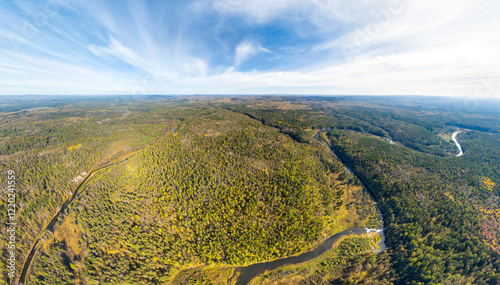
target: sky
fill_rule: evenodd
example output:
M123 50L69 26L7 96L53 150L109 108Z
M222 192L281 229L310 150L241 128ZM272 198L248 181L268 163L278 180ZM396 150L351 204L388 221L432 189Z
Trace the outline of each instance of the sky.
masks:
M38 94L42 95L153 94L308 94L341 95L430 95L500 97L500 16L500 1L490 0L441 1L373 0L224 0L142 1L42 0L38 1L13 0L0 2L0 95Z

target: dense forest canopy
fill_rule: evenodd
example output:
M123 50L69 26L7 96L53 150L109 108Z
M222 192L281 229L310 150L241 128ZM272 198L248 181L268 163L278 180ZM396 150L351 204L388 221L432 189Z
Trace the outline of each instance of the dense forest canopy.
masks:
M119 97L35 97L0 98L0 160L2 171L15 170L17 207L16 272L18 280L30 252L35 253L25 276L29 284L235 284L243 266L297 254L313 249L331 235L353 227L380 228L379 206L386 219L384 250L379 253L380 235L372 234L342 238L329 252L307 262L276 269L251 280L252 284L400 284L498 284L500 280L500 114L496 100L474 105L459 99L430 97L287 97L169 96ZM0 208L7 213L7 174L2 174ZM458 151L450 136L456 131L465 155L457 157ZM1 284L9 284L5 260L0 261ZM2 227L1 243L6 244L6 227ZM8 247L2 247L3 257L8 255ZM1 220L6 225L8 216L4 215ZM55 216L55 225L47 227ZM68 208L60 208L70 200Z

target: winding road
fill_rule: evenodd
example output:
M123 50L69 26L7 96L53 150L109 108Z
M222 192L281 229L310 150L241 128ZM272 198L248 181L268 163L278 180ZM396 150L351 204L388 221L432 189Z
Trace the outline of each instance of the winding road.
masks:
M97 172L107 168L124 162L135 156L135 154L131 155L129 153L129 156L117 162L112 163L102 166L91 171L87 176L77 187L72 196L67 199L59 210L54 216L49 223L41 233L36 240L31 249L30 252L23 265L21 275L18 284L21 285L26 284L26 278L33 261L35 254L42 243L42 239L48 231L52 231L54 226L67 207L73 202L76 197L77 197L87 189L86 185L80 192L80 190L90 179ZM154 140L147 144L148 145L152 144L165 135L155 138ZM179 126L176 126L173 131L174 134Z
M452 139L456 145L459 150L459 152L456 156L458 157L463 155L462 147L461 146L458 142L456 138L457 135L463 131L457 131L453 133L451 139L452 137Z
M315 258L327 251L331 249L334 243L344 236L353 235L359 235L374 232L379 232L382 238L380 251L386 250L384 230L386 225L385 216L379 207L373 192L363 180L359 177L349 168L344 160L339 156L326 144L317 138L317 133L313 138L323 145L329 148L334 155L346 168L346 169L358 179L374 201L382 221L382 229L352 228L347 229L330 237L314 249L296 256L292 256L267 262L258 263L243 267L235 268L241 273L237 278L236 285L241 285L248 284L253 278L266 271L270 271L282 266L301 263ZM103 166L93 170L89 174L78 186L72 196L68 198L37 239L24 263L20 279L18 284L22 285L25 284L27 276L35 255L39 247L42 243L42 239L47 231L52 231L54 226L58 219L68 206L73 202L76 197L86 190L85 185L95 173L111 166L122 163L134 156L134 154L120 161ZM462 152L458 143L454 137L456 133L452 137ZM177 127L173 130L176 131Z
M98 172L111 166L119 164L124 162L133 157L135 155L132 155L120 161L108 164L104 166L98 168L91 171L88 175L77 187L75 191L71 197L69 197L60 209L55 215L39 236L36 241L32 247L30 252L27 258L24 263L21 275L19 280L19 284L21 285L25 284L26 280L27 274L33 261L34 256L38 249L41 243L42 238L44 237L47 231L52 231L54 226L58 220L61 215L65 210L74 200L78 196L84 191L85 191L87 187L80 191L80 190L86 182L88 182L93 175Z
M375 202L378 211L382 219L383 227L380 229L352 228L345 230L330 237L313 250L296 256L288 257L267 262L253 264L245 267L236 268L240 273L239 277L237 278L236 285L244 285L249 283L252 279L266 271L271 271L281 266L301 263L310 260L319 256L332 248L333 244L343 236L354 235L358 235L373 232L379 232L382 238L381 248L378 252L386 250L384 230L386 226L385 217L378 204L373 192L363 180L359 177L349 168L344 160L332 149L328 145L317 138L318 133L313 138L324 146L328 147L336 158L343 163L344 167L359 180ZM463 155L462 147L457 141L456 136L463 131L457 131L452 134L452 138L460 152L456 156L458 157ZM394 143L392 140L385 138L392 144Z

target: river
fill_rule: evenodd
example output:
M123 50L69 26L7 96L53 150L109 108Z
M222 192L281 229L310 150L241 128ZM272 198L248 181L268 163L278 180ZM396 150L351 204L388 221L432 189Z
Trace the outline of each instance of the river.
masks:
M247 284L255 277L266 271L270 271L282 266L296 264L304 262L315 258L332 248L333 244L342 237L344 236L365 234L371 232L376 231L375 229L357 228L350 228L332 236L327 239L313 250L296 256L292 256L267 262L253 264L248 266L235 269L241 272L237 280L236 285L242 285Z
M382 221L382 229L350 228L331 236L313 250L297 255L266 262L258 263L243 267L236 268L240 273L235 285L241 285L248 284L253 278L266 271L270 271L282 266L301 263L310 260L319 256L332 248L333 244L343 236L364 234L372 232L378 232L382 238L378 252L385 250L385 235L384 230L386 225L384 215L379 207L373 192L363 180L359 177L348 167L343 159L335 153L336 152L323 142L318 139L316 134L313 138L331 150L332 154L344 165L346 169L358 179L374 201ZM78 186L74 193L63 205L45 229L44 233L48 230L52 230L59 217L74 199L87 189L85 188L79 192L80 188L86 183L95 172L102 170L106 168L123 162L132 157L129 157L121 161L103 166L90 172L88 176ZM43 234L36 240L24 264L19 284L24 284L35 254L41 242ZM177 127L173 130L176 132ZM456 132L452 138L454 139Z
M313 138L324 146L328 147L336 158L343 163L344 167L359 180L365 189L370 195L376 206L382 221L382 229L354 228L350 228L331 236L313 250L296 256L292 256L271 261L259 263L237 268L235 270L240 272L235 285L244 285L249 283L252 279L266 271L270 271L282 266L296 264L310 260L319 256L332 248L333 244L343 236L354 235L359 235L374 232L380 233L381 238L380 249L375 252L380 252L386 249L384 232L386 224L384 214L379 207L373 192L364 181L353 172L339 155L325 143L318 139L316 134Z

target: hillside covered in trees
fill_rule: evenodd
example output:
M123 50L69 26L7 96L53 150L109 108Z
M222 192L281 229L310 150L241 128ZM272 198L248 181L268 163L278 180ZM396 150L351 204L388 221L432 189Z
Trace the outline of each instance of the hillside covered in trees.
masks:
M330 145L341 158L373 191L386 216L388 225L386 233L392 280L397 284L498 284L500 280L500 270L498 238L500 233L499 221L500 143L499 114L493 106L498 106L498 102L484 102L483 109L471 110L465 107L457 112L456 107L465 105L458 99L400 97L396 100L382 97L320 97L316 98L266 98L238 99L224 106L278 128L298 141L311 142L311 133L319 132L322 139ZM370 275L380 276L376 265L381 262L375 259L367 273L364 266L357 268L350 274L343 273L338 284L363 282L386 284ZM458 151L451 140L451 134L458 130L462 131L458 137L464 149L464 156L455 157Z
M29 252L36 252L27 277L28 284L117 284L121 283L144 284L182 283L185 278L202 281L204 277L196 277L197 269L212 268L216 276L224 272L232 278L236 266L292 255L311 249L332 234L352 226L367 227L380 225L380 218L371 200L363 195L363 189L325 147L298 143L288 136L247 116L199 102L168 98L153 98L139 102L110 99L94 101L6 111L4 115L4 133L2 162L4 167L16 170L19 187L18 198L19 212L15 219L28 231L19 231L17 256L19 272ZM74 197L70 205L57 214L64 201ZM45 228L54 215L58 218L54 226Z
M350 228L381 228L378 206L385 217L384 250L378 233L343 237L326 253L306 262L282 267L257 276L250 284L498 284L500 280L500 200L500 114L493 101L472 110L457 99L411 97L182 97L153 96L149 97L42 98L0 100L0 162L4 173L15 170L17 203L16 272L18 280L30 252L35 252L26 275L27 284L236 284L242 267L309 251L334 234ZM1 284L8 284L6 260L0 261ZM460 157L450 135L457 131L464 155ZM7 194L4 190L0 199L0 208L7 213ZM6 227L2 227L1 243L6 244ZM7 175L1 174L2 189L6 189ZM61 209L65 201L72 201L67 208ZM2 257L9 251L3 246ZM48 225L55 216L55 225Z

